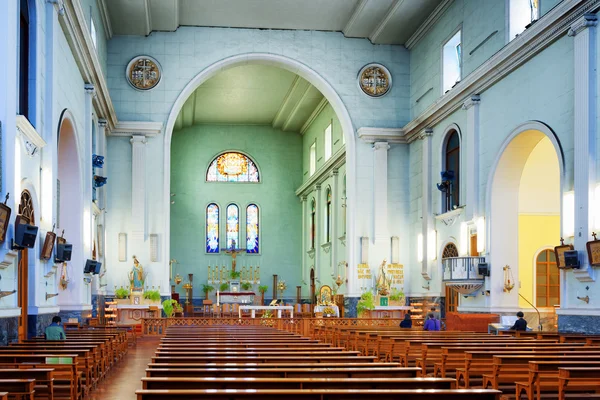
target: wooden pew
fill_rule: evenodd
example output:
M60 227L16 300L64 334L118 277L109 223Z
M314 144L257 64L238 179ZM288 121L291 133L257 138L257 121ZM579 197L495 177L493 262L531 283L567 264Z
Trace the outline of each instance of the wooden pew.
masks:
M255 369L274 368L366 368L371 369L396 368L400 367L398 363L375 363L345 362L335 363L323 362L318 364L309 362L295 363L288 362L274 363L255 363L249 362L247 363L152 363L148 364L148 369L165 368L251 368ZM417 370L416 368L410 367L411 370Z
M274 355L240 356L213 356L209 355L203 356L187 355L175 356L154 356L150 359L155 363L163 362L168 363L189 363L212 362L220 363L227 362L255 362L268 363L291 362L312 362L316 363L327 362L360 361L364 362L368 361L375 362L375 357L369 356L357 356L353 354L347 355L342 354L318 356L309 356L300 354L295 356L289 355L280 356Z
M596 392L600 391L600 380L597 379L600 375L600 367L559 367L559 373L558 377L559 383L558 400L564 400L566 395L570 390L570 385L575 384L593 382L593 388Z
M146 369L146 377L238 377L293 378L310 378L314 377L329 378L410 378L416 377L418 369L413 367L355 368L317 368L288 368L281 367L277 368L150 368Z
M371 397L375 397L379 400L422 400L442 397L446 400L498 400L500 392L493 390L449 390L427 389L421 391L396 389L381 390L333 389L316 389L296 390L292 389L286 390L263 389L251 390L205 389L207 390L136 390L137 400L195 400L205 398L210 399L245 400L252 399L279 400L283 398L291 400L361 400Z
M0 392L7 392L9 396L26 400L34 400L35 384L35 379L0 379Z
M10 380L27 378L35 380L34 390L36 398L41 396L50 400L54 400L54 369L30 369L26 370L14 368L15 369L0 369L0 379L8 379Z

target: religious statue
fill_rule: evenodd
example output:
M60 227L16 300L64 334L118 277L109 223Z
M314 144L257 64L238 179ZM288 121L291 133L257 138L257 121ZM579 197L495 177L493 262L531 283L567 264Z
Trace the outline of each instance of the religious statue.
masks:
M386 273L386 269L385 267L388 260L384 259L379 268L378 276L377 281L377 289L379 294L383 296L387 296L390 292L391 282L391 277L388 277Z
M131 292L143 292L144 280L145 280L143 268L137 259L135 255L133 256L134 264L132 269L129 273L129 278L130 282Z

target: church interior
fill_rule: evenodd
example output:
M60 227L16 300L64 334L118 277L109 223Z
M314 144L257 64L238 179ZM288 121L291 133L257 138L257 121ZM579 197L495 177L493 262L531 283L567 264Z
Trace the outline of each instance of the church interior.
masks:
M0 365L0 399L281 399L362 399L373 395L393 399L565 399L600 398L600 239L600 136L598 0L0 0Z

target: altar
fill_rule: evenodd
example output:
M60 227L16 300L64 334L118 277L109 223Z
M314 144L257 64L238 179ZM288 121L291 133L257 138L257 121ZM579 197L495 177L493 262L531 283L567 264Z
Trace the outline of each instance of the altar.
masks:
M117 311L117 317L116 324L140 324L142 318L149 318L153 317L156 318L161 316L162 305L158 304L154 306L146 305L139 305L119 304L115 307Z
M400 319L404 318L404 314L414 308L411 306L375 306L373 310L369 310L367 316L369 318L396 318Z
M255 319L255 310L277 310L277 318L282 318L282 310L288 310L290 313L290 318L293 318L293 312L294 306L239 306L239 318L242 318L242 312L245 310L251 310L251 317Z
M217 301L218 304L253 304L254 300L255 292L218 292L218 296Z

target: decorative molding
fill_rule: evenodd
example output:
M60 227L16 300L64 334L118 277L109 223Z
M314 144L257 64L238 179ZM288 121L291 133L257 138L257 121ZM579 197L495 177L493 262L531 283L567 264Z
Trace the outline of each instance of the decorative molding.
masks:
M13 265L14 265L14 261L16 258L18 254L18 252L11 250L10 250L4 255L4 259L0 262L0 269L5 269Z
M288 108L288 106L292 100L292 96L296 91L299 85L303 82L308 83L307 81L303 80L300 76L296 75L286 94L286 95L281 104L272 122L272 127L278 129L282 126L283 122L284 121L280 121L284 118L284 110ZM307 84L307 87L310 87L310 84Z
M104 128L106 128L107 124L107 121L104 119L98 119L97 122L99 127Z
M410 50L422 39L437 22L443 15L453 2L455 0L443 0L433 11L406 42L405 47Z
M321 248L326 252L324 253L329 253L331 249L332 245L331 241L323 244L322 243Z
M433 135L433 129L431 128L425 128L420 134L417 139L422 140L426 139L426 138L434 136Z
M303 135L308 129L316 119L318 116L329 103L327 99L324 96L323 98L316 107L313 111L300 130L300 134Z
M22 308L19 307L15 308L0 308L0 318L16 317L20 317L21 315L21 309Z
M314 259L315 255L316 252L314 248L309 250L308 249L307 253L310 259Z
M341 241L339 242L341 242L343 246L346 246L346 235L344 235L340 237L337 239Z
M600 315L600 308L584 308L586 309L580 308L559 308L557 309L556 310L556 315L560 315L589 316L596 316Z
M84 89L87 95L92 95L90 96L95 97L96 94L95 87L93 84L89 84L87 82L84 86Z
M123 122L118 122L116 126L111 130L109 135L112 136L126 137L135 136L143 136L151 138L157 136L161 134L163 130L163 122L154 122L132 121L121 121Z
M101 64L94 46L92 42L91 35L87 26L85 14L80 1L68 0L64 4L64 18L60 18L60 23L74 58L77 64L83 80L85 82L93 84L96 90L95 106L99 117L104 118L108 121L109 129L112 129L116 125L117 121L116 113L110 97L106 79L101 69Z
M461 80L461 84L452 89L433 103L418 116L403 127L407 140L411 142L418 138L420 132L427 126L435 126L461 107L465 98L471 93L482 93L527 62L566 33L575 20L587 13L595 11L600 5L600 0L563 0L539 20L496 53L469 75Z
M379 36L390 22L396 12L399 8L404 2L404 0L395 0L390 7L386 13L386 14L379 24L375 28L371 34L369 35L369 39L372 43L376 42Z
M46 0L46 2L54 5L57 12L60 16L64 16L65 12L64 0Z
M100 215L102 211L99 207L96 202L92 202L92 213L94 217L96 217Z
M351 29L354 24L359 18L360 15L369 1L370 0L360 0L355 7L351 16L348 20L342 31L344 33L345 37Z
M306 181L297 189L295 193L297 196L308 195L315 187L315 185L319 185L329 178L331 171L344 165L346 161L346 148L344 146L335 153Z
M303 92L301 97L297 101L293 108L290 111L286 119L283 123L281 130L286 131L296 116L301 107L307 98L313 87L310 83L309 83Z
M476 95L472 95L470 98L463 102L462 109L464 110L468 110L475 105L479 105L480 103L480 95L478 94L474 94Z
M359 138L368 143L382 142L395 143L407 143L403 129L399 128L380 128L366 127L362 127L358 129L357 134Z
M44 147L47 143L31 124L26 117L17 114L16 119L16 127L18 132L23 136L25 149L28 155L32 157L36 154L40 148Z
M588 266L587 268L575 269L573 269L573 276L580 282L595 282L595 271L592 267Z
M568 36L574 37L579 33L588 27L597 26L598 20L596 14L584 14L581 18L577 19L571 26L568 32Z
M464 207L459 207L459 208L440 214L434 216L435 219L442 222L447 226L452 226L456 222L458 218L462 213L464 209Z
M372 144L372 147L374 151L383 150L387 151L388 150L391 148L387 142L376 142Z
M113 35L112 26L108 9L106 4L106 0L97 0L99 12L102 20L106 39L107 41L111 39Z

